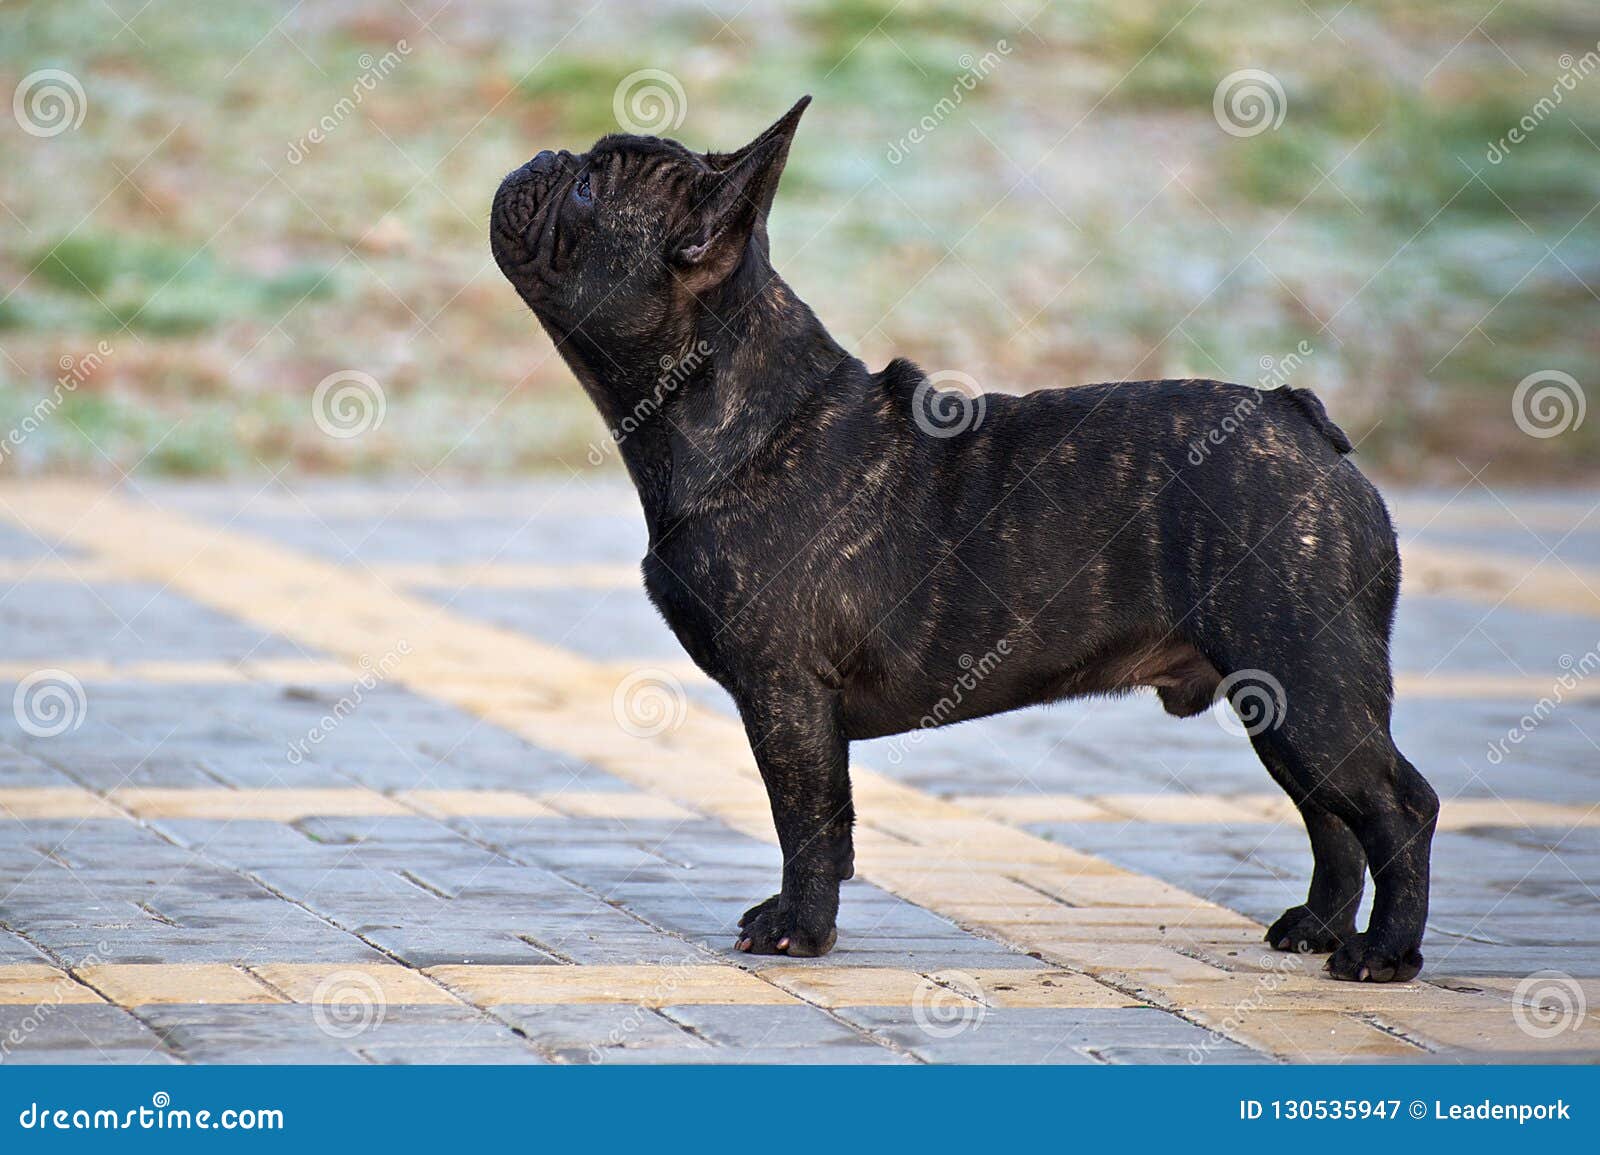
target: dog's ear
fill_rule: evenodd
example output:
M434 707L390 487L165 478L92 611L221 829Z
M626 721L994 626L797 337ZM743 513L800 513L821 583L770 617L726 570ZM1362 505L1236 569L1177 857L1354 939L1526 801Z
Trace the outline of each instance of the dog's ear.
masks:
M737 266L751 237L762 231L773 202L795 130L811 97L803 97L779 120L744 147L730 154L707 154L706 161L713 171L703 176L691 193L694 202L671 242L671 257L684 283L695 293L706 291L721 283Z

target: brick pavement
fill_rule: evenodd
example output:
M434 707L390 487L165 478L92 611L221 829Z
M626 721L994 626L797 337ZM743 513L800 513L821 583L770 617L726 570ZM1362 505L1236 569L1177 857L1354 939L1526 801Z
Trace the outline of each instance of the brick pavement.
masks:
M1310 863L1303 836L1243 742L1206 717L1179 723L1142 698L1069 705L856 746L860 878L846 887L839 948L823 960L754 959L730 951L736 915L775 886L778 862L763 795L726 698L687 665L637 587L643 532L630 492L575 479L565 484L476 487L158 485L113 493L50 482L0 485L0 684L24 704L0 717L0 1057L6 1061L631 1062L1117 1062L1434 1061L1600 1058L1600 810L1596 810L1600 693L1583 679L1600 634L1600 526L1571 498L1416 497L1399 502L1410 576L1398 630L1398 740L1445 796L1425 981L1392 988L1344 986L1258 944L1262 923L1301 898ZM1487 752L1514 729L1526 733L1498 763ZM1565 675L1557 708L1523 722Z

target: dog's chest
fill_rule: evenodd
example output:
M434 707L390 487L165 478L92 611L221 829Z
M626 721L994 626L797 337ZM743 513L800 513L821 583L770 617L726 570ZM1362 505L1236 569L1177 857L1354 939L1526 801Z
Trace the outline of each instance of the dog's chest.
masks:
M702 572L691 572L684 558L665 559L653 550L643 561L642 568L646 593L688 655L701 669L720 682L725 681L727 663L718 657L727 650L724 628L727 624L729 597L721 582L707 579Z

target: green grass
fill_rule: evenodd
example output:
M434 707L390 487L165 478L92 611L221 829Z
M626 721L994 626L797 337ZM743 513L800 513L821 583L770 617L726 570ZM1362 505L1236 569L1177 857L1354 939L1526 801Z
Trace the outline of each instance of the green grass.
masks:
M208 249L185 251L184 247L152 237L86 233L69 235L36 253L33 259L39 281L71 296L83 298L83 308L68 317L80 323L97 312L108 315L118 324L160 335L184 335L206 331L235 316L272 313L304 298L322 299L331 295L336 285L326 268L298 267L269 275L256 275L223 266Z
M285 465L324 472L505 471L563 462L578 467L601 424L522 306L486 261L488 201L501 175L541 146L579 148L616 128L612 96L630 72L662 68L682 83L688 108L676 135L695 148L737 146L807 91L816 97L790 159L771 233L780 269L833 329L875 365L898 353L1011 389L1171 373L1255 379L1257 362L1334 320L1304 371L1380 466L1412 476L1455 476L1460 446L1524 475L1564 478L1600 464L1600 420L1548 442L1521 437L1508 422L1510 390L1532 370L1563 367L1586 382L1600 356L1591 285L1600 284L1600 231L1577 224L1600 196L1600 76L1590 77L1498 165L1484 155L1553 85L1558 54L1594 44L1589 0L1507 0L1485 19L1485 0L1358 0L1325 31L1339 6L1212 0L1194 9L1147 0L979 5L943 0L810 0L718 19L693 0L576 20L576 10L445 9L427 30L402 6L332 10L279 24L282 5L242 0L188 21L145 12L127 33L98 0L7 3L0 69L13 82L38 67L65 67L83 80L90 103L81 128L46 141L11 135L0 175L0 405L23 413L49 391L60 362L111 336L117 353L14 458L23 468L221 474ZM389 397L384 427L351 442L332 442L309 421L309 396L320 378L345 367L372 373ZM1286 93L1283 123L1248 139L1225 135L1213 120L1212 99L1222 77L1248 67L1272 72ZM364 51L379 55L404 36L415 50L325 140L292 165L285 151L352 91ZM1005 40L1011 51L956 107L940 109L967 66ZM937 127L894 163L887 151L938 108Z

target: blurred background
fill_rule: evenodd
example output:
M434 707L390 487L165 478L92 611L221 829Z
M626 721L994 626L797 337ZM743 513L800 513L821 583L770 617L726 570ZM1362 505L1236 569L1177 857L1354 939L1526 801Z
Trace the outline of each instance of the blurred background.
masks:
M1600 348L1600 24L1593 0L1240 0L957 3L953 0L319 1L7 0L0 8L0 82L13 99L0 138L0 473L242 477L287 469L306 474L489 476L523 470L616 470L599 421L488 255L487 206L501 175L544 146L579 150L618 127L656 131L700 148L737 146L807 92L813 95L771 224L776 265L842 341L876 367L898 354L1008 392L1123 377L1202 376L1314 386L1354 436L1370 469L1401 481L1439 485L1591 481L1600 463L1600 418L1582 419Z

